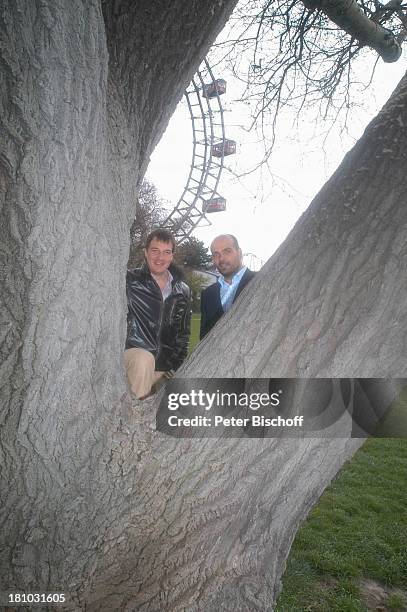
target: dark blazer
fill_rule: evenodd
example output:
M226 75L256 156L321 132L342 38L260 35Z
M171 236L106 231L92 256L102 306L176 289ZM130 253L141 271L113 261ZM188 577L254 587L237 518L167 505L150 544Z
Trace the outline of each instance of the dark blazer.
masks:
M220 285L218 281L205 289L201 295L201 315L200 340L204 337L221 317L224 313L221 302L220 295ZM255 276L256 272L247 269L244 274L238 286L233 302L234 303L243 289L251 279Z

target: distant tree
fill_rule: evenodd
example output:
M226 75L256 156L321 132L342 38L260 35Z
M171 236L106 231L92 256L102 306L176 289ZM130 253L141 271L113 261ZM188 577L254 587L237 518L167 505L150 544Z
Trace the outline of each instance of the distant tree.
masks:
M192 298L192 308L193 312L200 312L200 294L207 284L201 275L197 274L193 269L206 270L211 266L212 261L209 249L205 246L204 242L192 236L190 236L187 240L177 247L174 260L177 265L184 269L186 280L191 290Z
M187 283L191 290L192 302L192 312L196 313L200 312L200 299L201 293L207 284L202 276L192 270L187 270L185 273L185 278Z
M166 202L159 194L155 185L145 178L142 183L136 200L135 217L130 230L130 249L128 265L131 268L141 264L143 257L143 249L147 235L156 227L161 225L168 213L165 207Z
M212 262L211 256L208 249L205 245L203 241L191 236L177 248L176 257L176 263L182 266L189 268L208 269Z

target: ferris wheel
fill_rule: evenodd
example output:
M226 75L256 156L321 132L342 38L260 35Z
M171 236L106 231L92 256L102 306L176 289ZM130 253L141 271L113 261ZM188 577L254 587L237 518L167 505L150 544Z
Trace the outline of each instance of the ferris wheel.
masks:
M199 225L203 226L211 224L208 215L215 212L220 212L226 210L226 199L217 191L224 164L224 157L236 153L236 142L226 138L221 97L226 91L226 81L222 79L215 79L211 67L205 58L194 77L185 94L191 120L193 149L190 169L186 185L176 205L162 225L170 230L178 243L183 242L192 232Z

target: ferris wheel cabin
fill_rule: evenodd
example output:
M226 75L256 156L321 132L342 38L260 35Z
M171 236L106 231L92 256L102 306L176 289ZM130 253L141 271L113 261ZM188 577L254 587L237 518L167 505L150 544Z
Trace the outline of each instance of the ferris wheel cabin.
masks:
M235 154L236 152L236 143L234 140L226 139L223 141L212 145L211 150L213 157L219 157Z
M226 199L221 196L211 198L210 200L204 200L202 206L202 211L205 213L221 212L226 210Z
M226 92L226 81L223 79L217 79L212 82L208 84L204 84L203 89L203 97L208 98L213 98Z

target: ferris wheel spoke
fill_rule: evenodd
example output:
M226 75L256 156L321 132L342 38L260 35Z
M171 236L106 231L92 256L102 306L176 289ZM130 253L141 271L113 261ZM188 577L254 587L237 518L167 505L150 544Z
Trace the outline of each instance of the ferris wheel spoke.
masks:
M222 171L224 166L223 161L225 156L236 153L236 141L226 139L223 117L223 109L220 96L226 92L226 81L222 79L215 79L211 68L206 58L184 93L186 99L191 121L193 146L191 163L186 185L176 205L162 225L170 229L179 243L186 239L198 225L207 226L211 224L206 215L210 213L222 211L226 209L226 200L217 191Z

